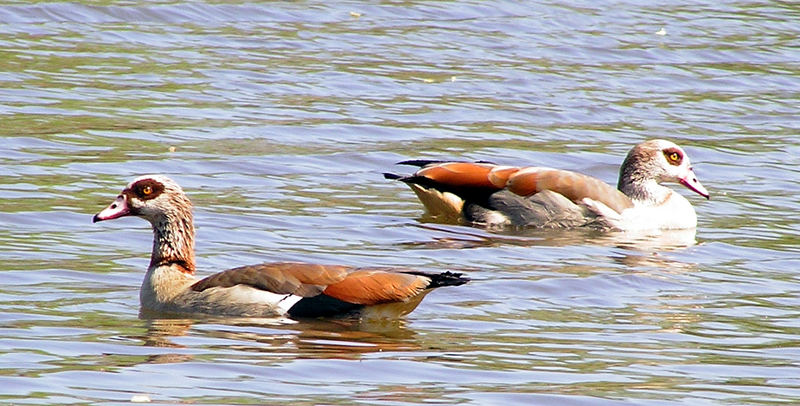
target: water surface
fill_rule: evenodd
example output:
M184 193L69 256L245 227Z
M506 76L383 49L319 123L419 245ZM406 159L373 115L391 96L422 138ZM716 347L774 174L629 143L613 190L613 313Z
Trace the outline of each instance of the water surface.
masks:
M428 404L695 405L790 404L800 402L799 197L800 6L790 2L612 2L302 2L168 1L0 2L0 343L0 402L20 404L114 404L144 396L158 403ZM266 261L308 261L354 265L407 266L429 271L448 269L470 274L472 284L436 290L406 319L380 322L182 319L139 317L138 289L149 255L151 236L143 220L127 219L93 225L90 216L106 206L128 181L142 173L165 173L177 180L193 200L198 231L198 267L202 275L235 266ZM481 159L505 164L550 166L588 172L613 184L619 163L633 144L653 137L669 138L686 147L700 179L713 195L709 202L682 189L698 211L697 232L647 235L584 232L492 231L429 222L410 189L382 179L381 172L407 170L393 163L410 158Z

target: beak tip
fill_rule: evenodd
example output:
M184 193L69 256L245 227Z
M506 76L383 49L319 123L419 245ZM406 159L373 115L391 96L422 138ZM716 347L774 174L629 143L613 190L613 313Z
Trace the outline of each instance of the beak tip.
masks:
M706 189L699 182L696 178L679 178L679 183L694 192L700 195L710 201L710 195Z

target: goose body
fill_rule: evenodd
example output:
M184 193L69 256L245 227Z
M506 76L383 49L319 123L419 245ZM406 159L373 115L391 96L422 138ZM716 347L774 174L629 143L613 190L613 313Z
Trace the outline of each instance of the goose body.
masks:
M677 229L695 228L697 223L696 213L687 199L660 183L677 182L708 199L709 194L695 176L689 158L683 149L670 141L656 139L643 142L631 149L621 167L617 189L592 176L571 171L542 167L511 167L482 162L456 162L413 160L399 163L421 167L418 171L407 177L386 172L385 178L402 181L410 186L431 215L443 221L457 221L486 226L510 226L554 228L590 227L612 230Z
M258 264L233 268L201 279L195 276L194 231L191 202L177 183L162 175L144 175L130 182L110 205L93 217L93 222L105 221L127 216L137 216L149 221L153 229L154 237L151 259L140 290L141 306L149 311L243 317L313 317L358 314L379 308L382 315L400 316L412 311L430 289L441 286L461 285L469 280L456 272L426 273L406 269L371 267L362 268L346 266L288 262Z

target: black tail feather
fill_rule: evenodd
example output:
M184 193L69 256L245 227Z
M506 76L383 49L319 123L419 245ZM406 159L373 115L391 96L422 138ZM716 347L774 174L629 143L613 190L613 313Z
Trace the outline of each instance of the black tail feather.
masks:
M288 311L289 316L295 318L307 318L330 317L350 314L364 307L363 305L356 304L343 301L324 294L321 294L316 296L303 298L290 308Z
M433 160L418 159L414 160L408 160L397 162L397 165L407 165L420 167L424 167L430 165L447 163L458 162L469 162L481 164L487 164L496 165L496 163L489 161L482 160L474 161L447 160Z
M451 162L452 161L436 160L430 160L419 159L415 160L407 160L396 163L399 165L406 165L422 167L433 164L438 164L442 163Z
M447 162L448 161L432 160L407 160L396 163L399 165L410 165L414 166L423 167L427 165ZM390 180L397 180L409 183L416 183L413 180L414 176L409 176L392 173L383 173L384 178Z
M431 187L437 184L432 180L422 176L409 175L405 176L392 173L383 173L384 178L390 180L395 180L403 182L410 184L417 184L421 186L427 187Z
M425 288L430 289L446 286L458 286L469 282L470 278L463 276L463 273L459 273L448 271L440 273L434 273L428 272L416 271L408 273L427 277L431 279L431 283Z
M403 177L404 179L404 176L392 173L383 173L383 175L385 179L394 180L402 180Z

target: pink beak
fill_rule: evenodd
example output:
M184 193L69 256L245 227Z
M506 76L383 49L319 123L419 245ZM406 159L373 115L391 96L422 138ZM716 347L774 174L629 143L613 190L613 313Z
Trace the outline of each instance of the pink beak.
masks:
M710 198L708 191L702 185L697 178L690 167L687 175L679 179L679 181L682 185L708 199Z
M129 215L130 211L129 207L127 203L127 199L125 195L119 195L109 206L98 213L93 217L93 223L100 221L115 219L121 217Z

